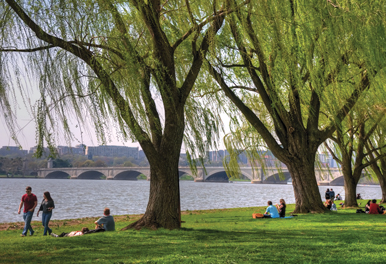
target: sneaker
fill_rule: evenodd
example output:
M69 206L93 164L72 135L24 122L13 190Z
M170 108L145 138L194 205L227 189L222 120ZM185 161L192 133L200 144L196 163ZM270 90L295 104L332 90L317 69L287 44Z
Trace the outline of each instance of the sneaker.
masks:
M53 230L49 230L48 233L48 235L51 235L52 231Z
M24 237L27 235L22 234L19 236Z
M30 236L34 236L33 235L35 232L36 231L32 231L30 234Z

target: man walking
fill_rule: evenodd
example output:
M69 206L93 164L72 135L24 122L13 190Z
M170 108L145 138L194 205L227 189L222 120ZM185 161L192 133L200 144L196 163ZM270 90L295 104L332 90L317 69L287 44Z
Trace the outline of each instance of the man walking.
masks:
M31 222L35 207L37 206L37 196L32 193L32 189L29 185L26 188L26 192L27 193L22 196L18 211L19 215L24 204L23 217L25 224L24 229L21 235L23 237L27 236L27 232L29 229L31 237L34 233L34 232L31 226Z

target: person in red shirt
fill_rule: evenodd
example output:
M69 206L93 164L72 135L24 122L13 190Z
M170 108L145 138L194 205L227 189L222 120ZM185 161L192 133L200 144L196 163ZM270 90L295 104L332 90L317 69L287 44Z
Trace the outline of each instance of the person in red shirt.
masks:
M371 204L370 205L369 214L379 214L381 210L379 206L376 202L376 199L373 199Z
M32 189L29 185L26 188L26 192L27 193L22 196L18 211L19 215L24 204L23 217L25 224L24 229L21 235L23 237L27 236L27 232L29 229L31 237L34 233L34 230L32 229L31 222L35 207L37 206L37 196L32 193Z

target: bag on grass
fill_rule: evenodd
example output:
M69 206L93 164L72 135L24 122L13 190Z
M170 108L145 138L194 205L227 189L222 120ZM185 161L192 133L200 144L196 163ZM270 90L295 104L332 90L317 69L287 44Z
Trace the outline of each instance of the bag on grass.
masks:
M364 213L366 212L361 209L357 209L356 212L357 213Z
M252 216L254 219L259 218L263 218L264 216L264 214L258 213L253 213Z

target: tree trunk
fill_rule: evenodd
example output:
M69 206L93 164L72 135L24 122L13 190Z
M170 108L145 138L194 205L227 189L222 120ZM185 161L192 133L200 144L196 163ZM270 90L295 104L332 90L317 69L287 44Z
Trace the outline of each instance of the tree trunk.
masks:
M371 166L373 170L379 181L380 186L382 191L382 198L381 203L385 203L386 201L386 178L384 174L377 168L375 168L376 164ZM382 170L383 172L385 171L383 170Z
M381 203L385 203L386 201L386 182L385 175L383 175L379 177L378 178L381 188L382 192L382 198Z
M180 228L180 204L179 183L178 166L167 166L170 164L163 164L161 170L157 170L151 165L150 194L146 211L142 218L121 230L124 230L132 228L137 229L145 228L156 229L160 227L171 229L176 229Z
M323 205L320 194L315 175L314 163L310 163L290 162L287 166L292 178L292 182L294 190L296 203L294 213L321 213L327 210L325 206Z
M343 174L344 178L345 198L345 203L344 201L345 207L358 207L356 196L356 192L357 182L354 178L355 177L350 177L346 174Z
M180 196L178 164L179 160L184 131L184 113L182 108L179 113L175 116L173 122L166 118L165 130L158 148L154 151L147 151L146 155L149 161L150 167L150 190L149 199L145 214L137 221L122 229L122 230L147 228L154 229L160 228L173 229L179 229L181 225Z

